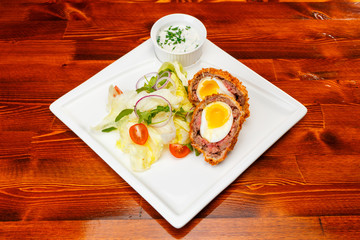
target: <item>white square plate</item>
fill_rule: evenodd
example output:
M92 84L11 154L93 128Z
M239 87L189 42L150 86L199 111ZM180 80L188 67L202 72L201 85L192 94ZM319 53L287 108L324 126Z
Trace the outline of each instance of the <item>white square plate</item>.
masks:
M118 136L116 132L106 133L95 133L91 128L96 125L107 115L106 108L108 89L111 84L117 84L123 91L135 89L135 82L145 73L157 71L161 65L154 54L153 47L150 40L148 40L54 102L50 107L51 111L76 134L149 203L172 225L177 228L181 228L231 183L274 143L306 114L307 110L303 105L206 39L202 57L196 64L186 68L189 79L203 67L213 67L226 70L243 82L249 92L250 116L244 124L235 147L224 162L216 166L212 166L205 162L202 155L196 157L193 153L182 159L173 158L168 150L164 151L160 159L147 171L138 173L131 170L128 156L123 153L115 146Z

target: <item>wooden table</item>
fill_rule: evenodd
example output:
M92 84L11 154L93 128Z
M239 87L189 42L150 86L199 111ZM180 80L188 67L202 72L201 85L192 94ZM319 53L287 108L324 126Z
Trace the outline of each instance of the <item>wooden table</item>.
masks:
M57 1L35 0L2 0L0 4L0 125L0 239L175 239L360 239L360 3L311 3L271 1L267 3L254 2L214 1L210 0L199 3L181 3L171 2L156 4L149 2L104 0L100 1L80 0ZM51 103L148 39L151 26L159 17L176 12L191 14L204 22L208 31L208 39L305 105L308 110L307 115L266 152L243 174L219 195L182 229L175 229L80 139L48 110Z

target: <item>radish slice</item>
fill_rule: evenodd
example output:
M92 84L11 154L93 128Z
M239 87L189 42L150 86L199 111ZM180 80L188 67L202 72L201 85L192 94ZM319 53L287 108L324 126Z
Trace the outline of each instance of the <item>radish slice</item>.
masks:
M165 98L159 95L157 95L151 94L153 95L148 95L141 98L135 103L134 110L135 115L139 118L138 114L137 113L137 105L143 100L147 98L159 98L165 101L169 107L169 116L165 121L153 124L151 124L151 126L156 127L160 127L166 125L170 120L172 116L172 108L170 102Z

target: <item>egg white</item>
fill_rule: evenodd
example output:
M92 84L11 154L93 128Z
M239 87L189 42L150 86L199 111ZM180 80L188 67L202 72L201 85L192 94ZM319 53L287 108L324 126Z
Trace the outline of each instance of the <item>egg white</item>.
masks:
M200 133L203 138L210 142L217 142L222 140L230 132L233 122L233 117L232 112L230 106L225 103L221 102L215 102L206 106L203 110L201 118ZM220 103L225 107L227 108L230 113L229 119L221 126L217 128L212 128L211 130L208 126L208 123L205 116L207 111L207 108L211 105L216 103Z
M218 90L218 94L225 94L234 98L234 95L230 92L228 90L221 80L219 80L215 78L210 77L206 77L202 79L201 79L197 88L197 89L196 93L199 100L202 101L203 99L201 97L199 92L202 87L203 87L203 83L208 80L212 80L216 82L220 89Z

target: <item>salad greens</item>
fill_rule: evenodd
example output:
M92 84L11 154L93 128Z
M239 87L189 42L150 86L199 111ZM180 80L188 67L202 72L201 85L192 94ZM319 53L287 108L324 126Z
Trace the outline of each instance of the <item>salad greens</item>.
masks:
M132 109L124 109L124 111L123 109L115 119L115 122L118 122L121 118L125 117L125 116L130 114L133 113L134 110Z
M169 112L170 110L169 106L160 106L160 105L155 108L157 109L148 110L150 111L145 111L141 112L140 110L137 110L137 113L139 117L139 123L143 122L143 121L148 125L152 124L152 120L158 113L163 112Z
M166 62L159 68L157 77L153 76L146 79L143 85L134 90L124 91L120 94L116 94L115 87L110 85L108 99L108 106L109 114L94 129L104 132L117 132L120 137L117 141L116 146L120 148L123 152L130 154L130 161L132 169L136 171L143 171L149 168L155 162L159 159L164 148L169 144L180 144L185 145L192 149L189 137L189 116L191 115L193 107L187 96L187 73L179 62ZM134 143L129 136L129 128L133 125L139 123L144 123L147 127L150 136L144 145L139 145ZM161 77L165 76L164 80L158 78ZM141 104L137 104L141 101Z
M101 131L103 132L109 132L113 131L117 129L116 127L108 127L110 128L106 128Z
M150 79L146 81L143 87L136 89L136 92L139 93L142 91L145 91L149 93L156 91L153 87L155 85L157 78L155 77L151 77Z

